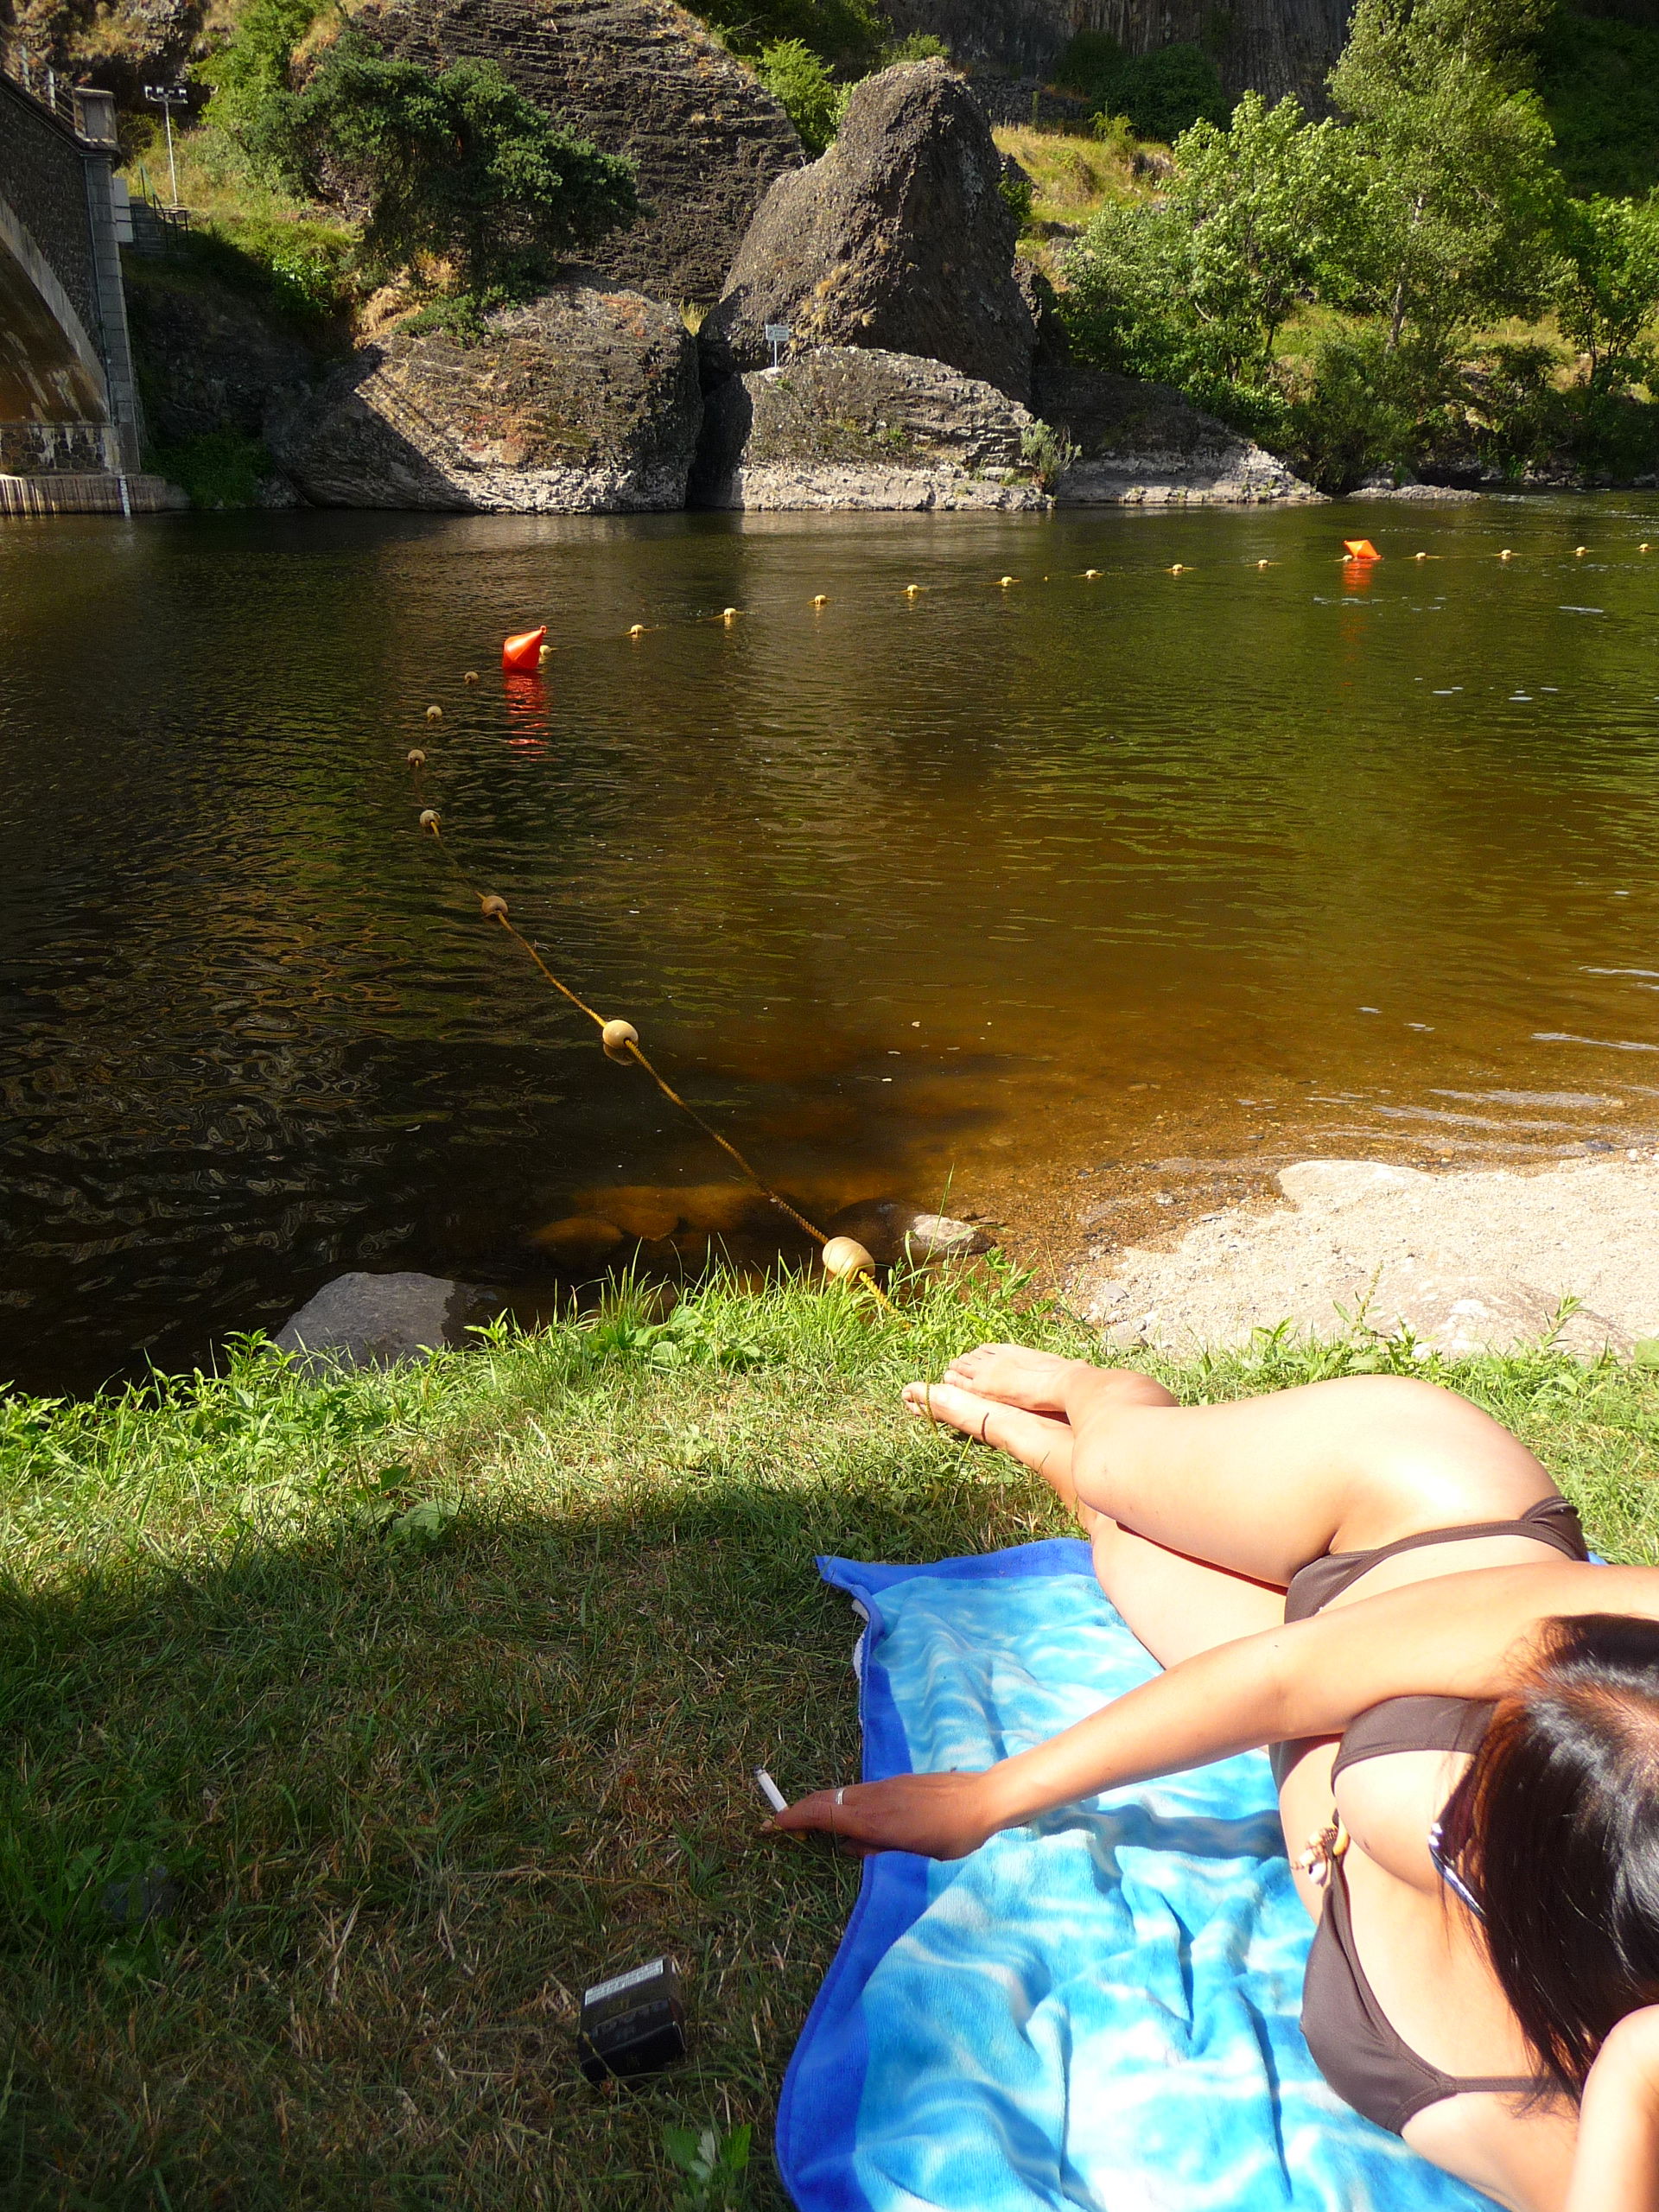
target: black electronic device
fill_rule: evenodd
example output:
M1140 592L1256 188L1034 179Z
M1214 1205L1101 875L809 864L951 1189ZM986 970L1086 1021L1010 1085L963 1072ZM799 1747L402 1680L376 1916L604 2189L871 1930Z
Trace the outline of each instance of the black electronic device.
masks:
M626 2079L661 2069L685 2056L684 2015L677 1973L672 1960L659 1958L590 1987L584 1992L578 2029L578 2055L582 2070L590 2082L600 2082L612 2076Z

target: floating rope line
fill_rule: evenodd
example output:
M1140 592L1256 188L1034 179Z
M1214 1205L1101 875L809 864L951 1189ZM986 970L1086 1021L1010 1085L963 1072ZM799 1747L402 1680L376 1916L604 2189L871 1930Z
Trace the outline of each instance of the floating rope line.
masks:
M623 1065L631 1062L645 1071L663 1094L735 1164L747 1180L819 1246L824 1268L832 1277L861 1279L884 1310L895 1311L874 1275L874 1259L862 1244L850 1236L830 1236L768 1184L746 1157L666 1080L642 1050L636 1028L626 1020L603 1017L551 970L534 944L514 925L505 898L481 889L446 842L438 810L429 806L420 812L418 825L433 837L454 875L479 902L482 918L495 923L525 951L547 981L598 1028L607 1057ZM417 771L425 764L416 747L409 757L409 765Z

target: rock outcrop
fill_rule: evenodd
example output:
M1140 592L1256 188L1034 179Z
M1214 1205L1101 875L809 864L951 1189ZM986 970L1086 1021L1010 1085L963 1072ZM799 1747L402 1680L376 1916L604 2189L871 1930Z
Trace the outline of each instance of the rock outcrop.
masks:
M392 52L436 67L466 58L492 59L522 92L606 151L633 160L649 215L601 243L587 257L601 274L662 298L713 301L753 212L774 179L804 158L798 137L779 101L675 0L372 0L353 13L354 28Z
M130 332L150 434L164 445L228 430L252 438L262 437L267 416L299 404L326 371L315 350L242 294L199 272L130 262L124 271Z
M363 351L314 397L272 420L266 433L274 458L313 503L326 505L518 512L631 512L683 507L702 415L695 344L675 310L630 290L575 283L557 287L524 306L492 312L481 339L467 343L448 334L397 332Z
M1027 409L991 386L936 360L874 349L825 346L795 357L780 366L731 378L710 394L691 498L694 504L717 508L926 510L1042 508L1047 502L1025 444L1037 425Z
M965 85L940 60L896 65L855 86L836 140L817 162L775 181L744 238L719 301L702 329L705 359L715 376L760 368L770 359L766 326L787 326L799 348L864 346L939 361L1020 400L1028 397L1035 332L1031 314L1012 276L1016 221L998 188L1002 164L984 113Z
M1316 499L1321 497L1278 460L1238 432L1203 413L1170 388L1074 366L1044 366L1037 375L1034 404L1040 416L1077 448L1077 456L1054 485L1059 505L1233 505Z

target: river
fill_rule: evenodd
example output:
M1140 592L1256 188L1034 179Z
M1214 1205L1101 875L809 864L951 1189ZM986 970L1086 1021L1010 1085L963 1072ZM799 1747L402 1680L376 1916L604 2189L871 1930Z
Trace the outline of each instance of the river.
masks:
M413 1268L504 1287L531 1309L635 1252L651 1271L695 1268L713 1237L750 1263L776 1249L775 1216L747 1206L721 1157L486 924L416 819L435 805L457 855L600 1012L630 1017L667 1076L816 1217L887 1193L1006 1222L1014 1249L1055 1256L1167 1207L1219 1203L1305 1154L1524 1161L1651 1139L1659 1118L1659 501L1605 495L1231 512L525 519L308 513L0 524L0 1376L44 1391L207 1359L227 1331L270 1325L342 1269ZM555 648L541 679L503 683L501 635L544 620ZM1384 558L1344 568L1340 539L1364 530Z

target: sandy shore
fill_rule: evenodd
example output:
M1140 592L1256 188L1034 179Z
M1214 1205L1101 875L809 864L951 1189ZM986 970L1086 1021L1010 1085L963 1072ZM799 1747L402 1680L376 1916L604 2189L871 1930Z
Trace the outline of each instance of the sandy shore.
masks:
M1287 1204L1230 1209L1202 1218L1162 1249L1128 1246L1102 1262L1074 1266L1067 1283L1069 1299L1117 1344L1151 1344L1174 1352L1246 1342L1255 1329L1289 1320L1300 1332L1342 1336L1357 1322L1388 1335L1408 1328L1418 1340L1452 1353L1505 1348L1548 1337L1578 1353L1659 1348L1659 1150L1641 1149L1609 1160L1573 1160L1532 1173L1499 1169L1437 1173L1377 1162L1306 1161L1282 1169L1277 1179Z

